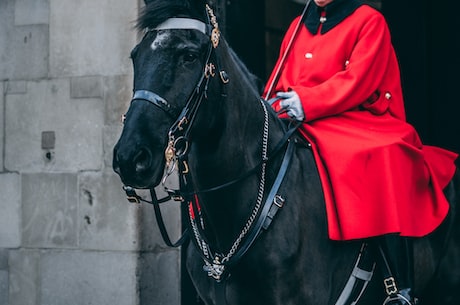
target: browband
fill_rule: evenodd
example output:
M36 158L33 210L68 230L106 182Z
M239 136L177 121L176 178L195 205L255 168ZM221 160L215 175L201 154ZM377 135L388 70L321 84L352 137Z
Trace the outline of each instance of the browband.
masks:
M206 35L210 36L212 31L212 27L199 20L188 18L169 18L164 22L157 26L154 30L167 30L176 29L197 30L201 32Z

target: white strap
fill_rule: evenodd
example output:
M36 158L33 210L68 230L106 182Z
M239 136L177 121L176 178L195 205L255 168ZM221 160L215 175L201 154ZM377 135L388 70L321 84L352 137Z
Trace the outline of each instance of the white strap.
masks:
M197 30L201 32L206 35L209 35L209 27L203 22L199 20L188 18L169 18L164 22L157 26L154 30L159 30L182 29L186 29Z

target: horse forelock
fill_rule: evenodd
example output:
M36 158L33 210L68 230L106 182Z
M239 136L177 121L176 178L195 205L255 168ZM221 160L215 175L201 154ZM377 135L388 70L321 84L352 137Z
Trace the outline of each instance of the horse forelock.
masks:
M168 19L175 17L187 17L200 20L204 22L206 18L205 13L205 1L202 1L202 5L198 5L192 1L164 0L155 0L151 1L146 1L146 5L143 9L136 23L136 28L139 30L151 29L156 27Z

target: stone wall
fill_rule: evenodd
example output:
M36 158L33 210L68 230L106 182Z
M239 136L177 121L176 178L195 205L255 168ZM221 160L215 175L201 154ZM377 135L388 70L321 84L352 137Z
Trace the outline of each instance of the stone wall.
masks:
M0 0L0 305L87 305L180 304L180 252L165 247L158 232L151 207L131 205L127 202L121 188L121 182L111 169L112 148L121 131L120 115L126 110L132 91L132 72L129 54L137 39L137 34L132 28L141 4L139 0ZM177 206L172 205L165 208L165 217L173 236L179 234L179 215Z

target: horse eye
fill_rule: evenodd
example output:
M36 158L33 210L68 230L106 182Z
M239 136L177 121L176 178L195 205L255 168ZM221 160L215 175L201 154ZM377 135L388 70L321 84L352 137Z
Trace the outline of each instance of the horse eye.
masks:
M184 54L183 58L185 62L190 62L188 63L195 61L197 58L198 57L197 54L193 53L187 53L185 54Z

